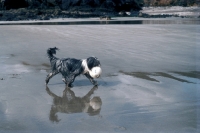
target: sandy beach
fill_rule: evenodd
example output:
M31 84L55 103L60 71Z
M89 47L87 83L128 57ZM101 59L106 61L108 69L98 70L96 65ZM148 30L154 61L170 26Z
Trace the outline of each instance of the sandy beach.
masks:
M87 25L0 25L0 32L0 115L0 132L47 132L90 133L88 132L107 133L123 132L130 133L161 133L196 133L200 131L200 48L200 24L127 24L97 25L89 24ZM61 79L61 75L54 76L46 88L45 79L50 69L49 61L46 54L47 48L56 46L60 49L55 56L60 58L69 57L83 59L93 55L99 58L101 62L103 72L101 77L97 79L99 86L95 87L83 76L77 77L73 88L67 89L64 93L65 85Z

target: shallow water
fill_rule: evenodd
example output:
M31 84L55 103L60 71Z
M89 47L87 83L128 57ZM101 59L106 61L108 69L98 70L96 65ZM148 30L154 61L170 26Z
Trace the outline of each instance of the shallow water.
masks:
M153 133L157 132L172 133L195 133L199 132L200 122L199 112L200 112L200 50L200 25L185 25L56 25L26 25L0 26L0 86L0 132L72 132L76 133L93 132L131 132ZM50 67L46 54L46 49L55 46L61 49L56 56L61 58L66 57L72 57L81 59L94 55L100 59L103 71L102 77L97 80L99 84L98 88L93 87L89 81L83 76L78 77L74 83L74 87L70 89L66 89L64 84L61 80L61 76L57 75L51 79L48 87L45 86L44 81Z

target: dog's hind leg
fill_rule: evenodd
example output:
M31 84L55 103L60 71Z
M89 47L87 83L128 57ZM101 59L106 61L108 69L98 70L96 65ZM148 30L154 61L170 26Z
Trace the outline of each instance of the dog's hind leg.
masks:
M62 80L66 85L67 83L66 78L63 77Z
M66 85L66 86L71 87L73 87L72 83L74 82L75 76L76 75L71 75L64 77L64 75L62 79L63 81Z
M45 81L46 81L46 85L47 85L50 79L54 76L60 72L56 71L54 72L52 72L48 74Z
M73 87L73 83L72 85L73 81L74 83L75 77L74 75L70 77L68 86L71 87Z

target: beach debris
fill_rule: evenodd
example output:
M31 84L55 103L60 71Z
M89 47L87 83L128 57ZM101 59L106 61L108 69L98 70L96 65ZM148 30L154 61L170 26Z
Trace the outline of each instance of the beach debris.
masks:
M109 16L100 16L100 20L111 20L111 17Z
M10 78L13 78L20 79L20 74L9 74L11 75Z

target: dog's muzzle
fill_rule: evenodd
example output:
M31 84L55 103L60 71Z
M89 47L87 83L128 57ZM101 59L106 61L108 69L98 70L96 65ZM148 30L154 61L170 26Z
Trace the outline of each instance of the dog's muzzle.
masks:
M99 67L94 67L90 70L92 71L89 71L90 76L93 78L99 78L102 72L102 71L101 67L97 66Z

